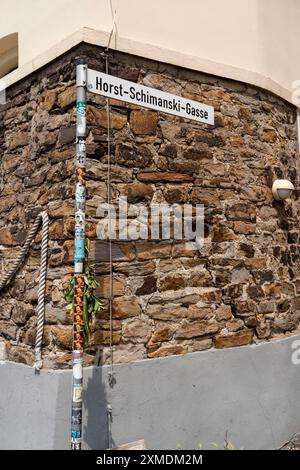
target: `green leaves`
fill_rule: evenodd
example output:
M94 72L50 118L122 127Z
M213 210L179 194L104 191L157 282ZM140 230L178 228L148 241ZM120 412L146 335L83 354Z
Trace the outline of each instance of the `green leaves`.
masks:
M74 297L74 290L75 282L74 278L71 278L68 285L65 295L65 300L69 303L73 303Z
M95 290L100 287L100 285L96 278L92 263L90 262L89 257L90 241L89 239L85 239L84 281L83 304L83 317L84 323L82 329L85 339L85 346L89 345L91 333L92 332L95 315L101 312L104 308L104 304L102 300L95 295ZM69 313L73 311L73 307L75 287L75 279L73 276L69 282L68 286L65 293L65 299L67 303L66 309Z

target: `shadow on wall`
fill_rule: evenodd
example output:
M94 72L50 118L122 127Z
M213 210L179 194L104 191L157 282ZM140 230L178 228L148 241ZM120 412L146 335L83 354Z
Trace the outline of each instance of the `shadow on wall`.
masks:
M83 424L82 428L83 436L83 449L92 449L96 450L107 449L111 443L108 431L108 413L107 408L108 404L106 398L105 385L103 381L101 367L88 367L84 369L84 393ZM52 441L53 443L53 449L61 450L70 449L71 411L72 379L72 372L70 370L68 374L63 373L59 374L59 379L56 402L54 434ZM53 410L49 410L49 420L53 420ZM51 435L49 439L51 442Z
M103 380L101 367L94 367L86 370L85 372L86 378L85 382L84 401L84 408L83 412L84 416L83 427L83 448L88 449L106 449L110 446L111 438L109 434L109 421L108 406L105 389L105 385Z

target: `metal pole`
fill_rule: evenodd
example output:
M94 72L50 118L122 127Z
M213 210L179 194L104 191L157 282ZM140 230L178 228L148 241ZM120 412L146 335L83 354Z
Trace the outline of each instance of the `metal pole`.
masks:
M82 413L83 391L83 355L84 337L83 332L84 316L83 312L84 294L84 262L85 252L84 248L85 238L85 213L86 191L86 101L87 67L83 60L78 60L76 67L76 80L77 100L76 107L77 111L76 134L76 181L75 204L76 209L75 218L75 237L74 260L74 288L73 321L73 373L71 427L71 450L81 450L82 436Z

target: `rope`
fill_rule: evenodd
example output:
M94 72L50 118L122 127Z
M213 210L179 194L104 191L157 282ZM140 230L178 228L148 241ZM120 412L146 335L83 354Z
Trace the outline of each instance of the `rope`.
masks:
M41 261L39 279L38 297L37 316L37 327L35 347L35 369L37 373L42 367L42 357L41 359L42 342L44 326L45 302L45 294L46 280L47 266L48 244L48 238L49 220L47 212L43 212L39 215L42 219L42 234L41 257Z
M37 372L42 368L41 350L44 324L45 300L45 288L46 282L47 262L48 240L48 236L49 220L47 212L45 211L38 214L18 257L8 271L0 281L0 292L9 284L23 262L26 256L38 230L42 220L42 234L41 257L41 263L39 281L37 315L37 329L35 347L35 368Z

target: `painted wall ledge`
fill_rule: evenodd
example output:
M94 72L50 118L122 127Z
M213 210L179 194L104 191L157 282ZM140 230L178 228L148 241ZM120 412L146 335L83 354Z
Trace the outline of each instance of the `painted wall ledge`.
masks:
M292 103L292 90L286 88L270 78L256 72L212 61L195 56L181 53L179 52L121 37L119 36L111 41L110 48L123 52L158 61L218 76L235 80L254 85L272 92L289 102ZM82 42L105 47L108 45L110 33L87 28L81 28L33 60L21 66L6 76L2 79L8 87L24 78Z
M222 447L227 430L229 439L237 448L252 449L277 449L286 442L300 429L300 334L280 340L242 347L191 353L184 356L175 356L116 365L114 369L116 383L112 389L108 384L109 367L87 367L84 373L85 389L84 404L83 437L85 448L101 449L143 439L148 449L197 449L201 443L203 449L211 449L214 441ZM33 369L25 365L9 362L1 362L0 367L1 392L0 397L0 435L1 449L69 449L71 398L71 370L43 370L36 376ZM108 403L112 409L111 435L108 431ZM299 364L292 363L292 356L298 360Z

